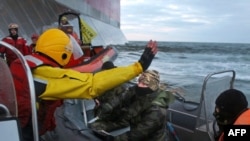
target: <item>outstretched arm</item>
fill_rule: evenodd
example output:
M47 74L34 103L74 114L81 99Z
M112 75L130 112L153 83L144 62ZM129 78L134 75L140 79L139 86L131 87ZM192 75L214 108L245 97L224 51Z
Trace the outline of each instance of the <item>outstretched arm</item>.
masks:
M77 98L82 98L91 99L103 94L103 93L128 81L134 78L149 67L154 57L157 52L157 45L156 41L149 41L139 61L133 64L123 67L119 67L112 69L98 72L94 74L90 73L77 73L73 70L68 69L52 68L44 66L37 68L33 71L33 75L35 75L42 79L44 78L47 82L46 90L40 97L44 99L52 100L54 99ZM60 87L60 89L56 89L54 88ZM44 72L51 72L45 74ZM60 79L60 81L57 80Z

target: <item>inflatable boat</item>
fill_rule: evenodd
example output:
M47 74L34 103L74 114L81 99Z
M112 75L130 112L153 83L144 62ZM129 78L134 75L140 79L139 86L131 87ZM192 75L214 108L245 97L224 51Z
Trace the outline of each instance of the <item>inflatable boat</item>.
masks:
M166 131L169 132L170 141L195 141L199 140L206 141L213 141L218 129L212 114L215 106L215 99L220 93L226 89L232 88L235 80L235 70L223 70L225 71L216 72L209 74L204 78L204 82L201 82L202 85L201 92L196 94L200 96L200 102L187 101L182 96L175 94L176 99L174 103L171 104L167 110L168 112ZM46 141L66 141L70 140L79 141L85 140L94 141L101 141L101 139L97 137L89 127L89 124L97 119L94 116L93 111L95 104L93 100L75 99L64 100L63 106L58 107L54 114L57 126L53 132L46 134ZM0 135L2 140L21 141L22 139L19 122L17 114L18 109L17 108L15 92L13 80L9 69L5 61L0 57ZM8 44L0 41L0 45L4 46L10 49L15 53L21 61L23 68L26 72L26 77L28 78L29 82L30 93L32 109L32 121L34 137L34 141L39 141L37 116L36 107L36 102L33 78L28 65L21 53L16 49ZM127 127L108 133L113 136L116 136L130 130L131 128Z

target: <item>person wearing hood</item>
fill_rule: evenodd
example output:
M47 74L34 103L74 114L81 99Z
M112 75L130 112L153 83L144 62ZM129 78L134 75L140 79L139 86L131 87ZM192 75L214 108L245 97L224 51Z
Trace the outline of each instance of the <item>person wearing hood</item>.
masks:
M165 91L165 89L160 88L160 78L159 73L155 70L145 70L140 76L138 80L138 84L131 87L128 91L129 95L133 95L130 99L130 104L122 109L120 109L124 112L120 115L120 119L114 122L113 121L104 123L92 123L91 127L98 136L104 140L109 141L153 141L164 141L168 139L166 128L166 122L167 110L169 103L173 101L174 97L171 92ZM105 135L99 132L103 130L109 132L118 129L122 128L130 126L130 131L124 133L120 135L114 137L109 135Z
M2 41L3 41L13 46L19 50L23 55L27 55L31 53L27 44L27 42L24 38L19 36L18 33L18 25L16 23L12 23L8 25L9 35L3 38ZM13 52L6 48L2 47L0 47L0 51L2 58L4 55L2 54L5 54L6 60L9 66L17 57Z
M218 141L224 141L224 128L229 125L250 125L250 110L248 107L248 102L244 93L236 89L228 89L221 93L217 98L215 102L216 106L213 114L216 120L217 124L219 128L219 132L218 133L216 137L215 135L215 140Z

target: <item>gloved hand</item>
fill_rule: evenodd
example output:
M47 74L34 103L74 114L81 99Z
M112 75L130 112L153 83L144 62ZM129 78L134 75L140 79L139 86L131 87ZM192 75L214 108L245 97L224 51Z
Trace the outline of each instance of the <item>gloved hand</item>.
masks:
M104 141L114 141L114 137L108 133L103 130L93 130L93 133L98 137Z
M145 49L144 50L143 55L142 53L140 60L139 58L139 63L140 63L143 69L143 71L147 70L147 69L150 65L154 57L158 50L157 49L157 42L155 41L150 40L147 45Z

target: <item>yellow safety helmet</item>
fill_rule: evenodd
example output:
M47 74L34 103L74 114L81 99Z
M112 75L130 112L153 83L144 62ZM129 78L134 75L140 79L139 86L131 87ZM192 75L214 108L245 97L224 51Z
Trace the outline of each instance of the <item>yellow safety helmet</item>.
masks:
M75 59L80 58L83 54L83 53L79 45L75 40L73 37L69 36L66 34L61 30L56 28L51 28L53 29L49 29L42 34L39 38L36 45L35 50L37 52L39 52L48 56L62 66L64 66L68 64L71 57L75 57L73 58Z
M8 26L9 29L17 29L18 28L18 24L14 23L10 23Z

